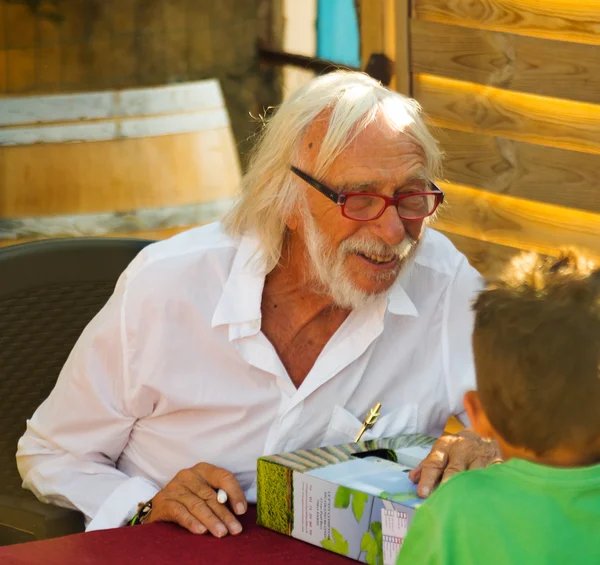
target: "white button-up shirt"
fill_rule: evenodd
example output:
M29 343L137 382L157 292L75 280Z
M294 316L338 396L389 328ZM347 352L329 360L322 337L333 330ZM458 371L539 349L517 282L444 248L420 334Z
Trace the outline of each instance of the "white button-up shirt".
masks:
M24 485L41 499L84 512L89 530L120 526L136 512L137 504L151 498L180 470L205 461L234 472L251 503L255 500L256 460L262 455L353 440L366 413L377 401L382 401L382 416L364 438L419 432L440 435L450 414L463 416L462 395L474 385L471 337L473 318L470 305L482 283L479 275L444 236L427 228L415 261L405 268L389 294L369 308L352 312L324 348L300 388L294 386L276 352L261 330L261 301L266 272L259 261L260 248L256 238L230 239L218 223L191 230L145 248L122 275L110 300L83 332L61 373L53 392L33 415L18 446L17 461Z

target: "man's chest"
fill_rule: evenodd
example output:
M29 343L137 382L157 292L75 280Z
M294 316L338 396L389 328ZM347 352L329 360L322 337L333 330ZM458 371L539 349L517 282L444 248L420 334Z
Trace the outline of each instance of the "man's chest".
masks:
M142 357L147 362L155 355L155 362L146 364L145 388L141 389L133 403L154 408L136 422L126 451L134 469L152 469L152 476L168 481L174 471L204 461L233 470L247 489L252 485L257 458L264 454L353 441L366 412L377 402L382 402L382 414L376 426L365 439L407 433L435 433L437 425L441 429L449 414L442 374L442 358L434 351L428 351L426 340L391 337L386 333L374 339L367 339L358 332L343 333L329 341L299 387L294 386L274 347L261 332L239 339L231 339L226 327L200 336L184 335L168 356L162 355L160 348Z
M134 403L153 407L151 416L162 420L177 412L177 419L188 415L198 422L194 426L201 433L215 431L223 426L252 419L252 424L245 429L257 434L275 419L285 428L301 427L300 435L315 438L326 428L336 406L343 407L360 420L368 409L378 401L383 403L382 416L406 404L432 405L447 396L443 373L443 358L440 348L432 348L430 340L421 339L408 327L376 336L368 333L368 325L363 325L360 331L339 332L326 342L312 341L315 337L306 336L306 347L293 347L284 351L282 356L262 331L240 339L231 339L225 327L200 337L186 337L166 356L155 350L156 362L148 362L153 354L143 355L146 387L139 393L148 397ZM294 383L294 370L303 370L305 374L301 383Z
M348 312L337 311L316 319L306 324L294 324L293 321L281 316L274 316L264 312L260 330L270 343L278 356L293 384L298 388L313 368L317 359L348 316Z

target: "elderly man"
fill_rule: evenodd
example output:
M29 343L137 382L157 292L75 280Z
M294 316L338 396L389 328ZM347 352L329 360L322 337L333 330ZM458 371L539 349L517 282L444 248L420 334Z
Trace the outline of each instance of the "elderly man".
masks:
M416 102L389 91L365 75L339 72L316 78L283 104L266 125L243 183L242 196L224 222L197 228L146 248L120 278L112 298L81 335L52 393L31 418L16 455L24 485L41 499L82 511L91 530L129 523L140 505L142 521L173 521L196 533L235 534L242 530L237 518L255 498L256 459L264 454L353 440L367 411L380 400L383 414L366 438L418 432L440 435L449 415L463 416L462 395L475 385L471 349L471 301L481 286L480 277L447 239L425 226L444 197L432 180L439 173L440 151L424 124ZM412 474L423 496L454 471L487 465L497 455L493 446L470 433L440 438L426 462ZM228 493L229 504L217 501L217 488Z

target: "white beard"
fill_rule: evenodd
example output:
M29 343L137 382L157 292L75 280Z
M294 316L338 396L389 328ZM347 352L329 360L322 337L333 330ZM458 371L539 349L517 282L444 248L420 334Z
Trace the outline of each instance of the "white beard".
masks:
M308 274L308 278L316 285L318 291L331 297L336 305L341 308L358 309L367 307L389 292L393 285L384 291L377 293L367 293L356 286L350 278L345 265L346 257L356 253L385 256L394 255L398 257L398 268L392 271L378 275L376 280L383 281L396 279L400 271L415 254L418 247L418 241L414 241L408 234L402 242L396 246L392 247L379 240L367 240L363 236L355 235L341 242L337 250L331 248L331 245L317 227L311 215L307 214L304 233L311 270Z

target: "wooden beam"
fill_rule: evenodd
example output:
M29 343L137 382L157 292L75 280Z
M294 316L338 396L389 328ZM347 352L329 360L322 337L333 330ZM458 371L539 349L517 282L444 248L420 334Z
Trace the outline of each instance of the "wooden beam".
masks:
M475 1L457 0L414 0L414 18L435 22L455 24L489 30L504 31L538 37L600 45L600 2L596 0L479 0Z
M534 38L425 21L411 20L411 64L413 72L432 74L454 79L473 82L485 85L561 98L597 103L600 90L600 59L597 46Z
M414 97L420 102L432 123L436 126L468 132L483 133L565 149L600 154L600 105L577 102L510 91L431 75L418 74L413 76Z
M445 153L445 178L454 183L480 188L495 193L600 213L600 155L564 150L492 136L442 129L437 132L437 136Z
M361 0L359 16L360 20L360 37L361 67L365 68L372 54L383 54L392 62L396 57L396 37L394 12L395 14L395 0ZM396 89L396 79L394 76L389 85L392 89Z
M514 256L525 250L523 249L502 245L450 232L440 231L450 239L457 249L466 256L470 264L489 280L499 275L503 269Z
M385 7L384 4L385 0L361 0L360 13L360 43L361 67L365 67L372 53L384 53L385 49L384 30Z
M486 192L463 186L441 182L440 186L447 194L447 201L433 227L451 233L510 247L527 249L550 255L556 255L560 246L575 246L587 251L595 260L600 260L600 215Z
M106 234L98 234L93 237L125 237L154 240L160 240L165 239L197 226L185 225L187 226L181 226L166 228L151 230L145 230L126 232L114 232ZM0 238L0 248L22 243L41 240L42 239L48 239L44 237L29 237L31 238L11 239L4 239ZM67 237L73 237L69 235L63 236L59 235L57 236L51 236L56 238Z
M410 42L410 0L396 0L395 5L395 34L396 38L395 45L395 71L396 81L395 86L397 91L407 96L413 96L413 91L411 81L411 65Z

